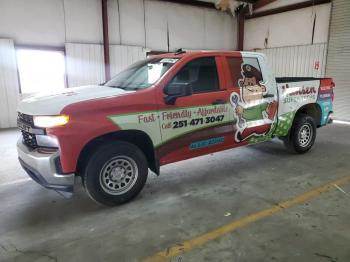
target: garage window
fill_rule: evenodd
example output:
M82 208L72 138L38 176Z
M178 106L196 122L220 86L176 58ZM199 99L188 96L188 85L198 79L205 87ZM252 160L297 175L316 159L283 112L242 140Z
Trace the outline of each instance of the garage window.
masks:
M41 92L52 93L60 89L65 88L65 60L63 51L55 51L27 49L17 49L16 53L20 80L21 94L31 94Z

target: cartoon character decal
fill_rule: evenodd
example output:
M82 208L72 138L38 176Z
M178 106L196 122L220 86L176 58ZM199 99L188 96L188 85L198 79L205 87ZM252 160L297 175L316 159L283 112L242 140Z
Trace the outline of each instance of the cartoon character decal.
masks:
M237 119L236 124L235 122L236 127L235 140L238 142L244 141L253 136L263 136L268 134L271 129L272 124L277 112L277 102L273 94L268 94L266 86L263 82L262 75L258 69L251 65L243 63L241 67L241 71L242 79L239 79L238 84L240 88L240 94L234 92L231 94L230 101L234 109L234 113Z

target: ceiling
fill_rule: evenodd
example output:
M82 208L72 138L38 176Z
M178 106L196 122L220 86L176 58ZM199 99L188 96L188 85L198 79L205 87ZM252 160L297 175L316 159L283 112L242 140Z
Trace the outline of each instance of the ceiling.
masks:
M218 2L220 2L220 0L197 0L195 1L206 2L216 4ZM254 3L258 1L259 0L234 0L238 2ZM227 0L222 0L225 2L227 1L228 2Z
M259 0L199 0L199 1L197 0L197 2L202 2L214 4L216 8L222 11L228 11L230 10L234 16L235 13L242 4L247 4L245 3L253 4L257 2Z

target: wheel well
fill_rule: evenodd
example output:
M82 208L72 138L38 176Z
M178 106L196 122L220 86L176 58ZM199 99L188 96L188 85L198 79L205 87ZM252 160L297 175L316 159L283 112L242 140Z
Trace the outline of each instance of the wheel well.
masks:
M149 168L157 174L159 174L159 165L157 160L156 160L153 142L149 136L144 132L137 130L126 130L124 131L120 131L109 133L99 137L95 138L86 144L83 149L80 153L78 160L76 173L79 175L83 172L85 166L92 152L99 146L108 142L113 141L119 140L128 142L133 144L137 146L144 154L148 162Z
M296 115L301 114L305 114L314 118L316 123L316 126L319 127L321 126L321 109L319 105L315 103L311 104L309 104L305 105L299 109L296 113Z

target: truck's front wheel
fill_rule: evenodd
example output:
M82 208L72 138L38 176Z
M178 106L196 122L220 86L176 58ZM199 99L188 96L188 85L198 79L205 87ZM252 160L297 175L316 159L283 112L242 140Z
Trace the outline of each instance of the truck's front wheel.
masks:
M284 139L284 143L288 149L290 149L299 154L305 153L310 150L314 143L316 136L316 126L315 121L312 117L302 114L297 115L292 126L289 137Z
M83 182L87 192L92 199L101 204L111 206L122 204L134 198L142 189L147 179L148 173L148 167L146 158L140 149L134 145L126 142L118 141L100 146L92 155L87 164L84 174Z

